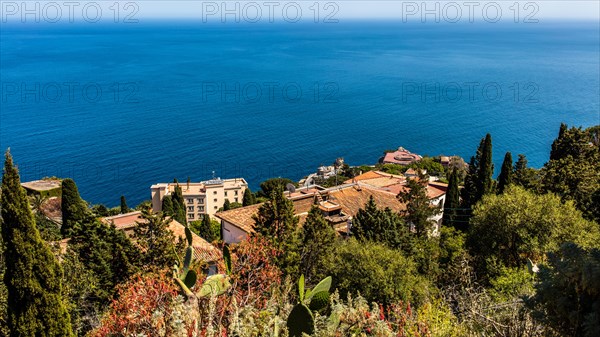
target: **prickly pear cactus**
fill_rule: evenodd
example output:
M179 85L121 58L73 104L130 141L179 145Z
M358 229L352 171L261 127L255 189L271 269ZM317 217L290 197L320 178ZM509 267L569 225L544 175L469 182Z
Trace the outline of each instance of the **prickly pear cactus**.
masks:
M288 317L287 322L287 326L290 337L302 337L302 334L305 333L310 335L314 333L314 318L312 313L310 309L305 305L301 303L297 303L293 308Z
M315 311L320 311L328 307L328 306L330 302L330 297L329 292L325 291L321 291L316 293L312 296L309 306L310 310Z
M228 276L223 274L217 274L208 277L203 284L200 290L197 295L200 297L205 297L218 296L223 294L229 289L231 285Z

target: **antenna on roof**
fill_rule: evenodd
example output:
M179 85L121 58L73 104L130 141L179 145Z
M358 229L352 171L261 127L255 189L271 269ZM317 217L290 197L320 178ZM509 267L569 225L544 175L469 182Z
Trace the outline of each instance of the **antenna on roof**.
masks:
M214 181L215 177L215 172L213 169L212 174L212 178Z
M286 190L290 193L294 193L296 190L295 186L293 185L295 184L289 183L286 186Z

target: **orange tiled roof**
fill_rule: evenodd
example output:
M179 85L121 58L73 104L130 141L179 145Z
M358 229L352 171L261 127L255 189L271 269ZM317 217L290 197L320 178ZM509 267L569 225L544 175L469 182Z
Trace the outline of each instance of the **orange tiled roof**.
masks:
M257 214L258 210L262 203L258 204L242 207L226 211L216 213L215 216L223 220L228 222L241 229L248 233L254 233L254 222L253 215Z
M427 194L430 199L434 199L439 197L445 194L447 189L447 185L440 183L436 183L430 182L427 187ZM385 189L394 194L397 195L401 192L405 192L409 189L403 184L397 184L399 185L394 185L386 187Z
M192 246L194 250L194 257L203 261L208 262L216 261L222 258L222 254L221 251L205 240L196 234L192 232ZM139 223L143 222L144 220L141 216L141 211L136 211L134 212L101 218L101 221L106 224L114 224L116 228L127 232L132 230ZM173 233L177 239L185 240L185 226L173 219L171 219L168 227Z
M396 175L379 171L369 171L350 179L347 180L343 183L348 184L355 182L363 182L372 186L379 187L383 187L401 183L405 182L406 178L402 175Z
M397 199L395 194L382 190L359 185L344 188L337 190L333 190L329 192L330 199L340 205L345 214L355 216L359 209L363 208L372 195L379 208L384 208L388 207L397 212L401 211L406 209L405 205Z

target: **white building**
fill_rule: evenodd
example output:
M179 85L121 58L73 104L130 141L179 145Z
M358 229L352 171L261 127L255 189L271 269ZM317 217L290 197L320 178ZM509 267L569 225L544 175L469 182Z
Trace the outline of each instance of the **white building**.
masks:
M248 185L246 181L242 178L224 179L217 178L211 180L194 183L179 183L185 201L187 221L191 221L200 220L205 213L212 217L223 205L226 199L233 203L242 203L244 194ZM164 197L173 193L177 184L173 183L160 183L151 186L151 192L152 208L154 212L158 212L162 211L162 204Z

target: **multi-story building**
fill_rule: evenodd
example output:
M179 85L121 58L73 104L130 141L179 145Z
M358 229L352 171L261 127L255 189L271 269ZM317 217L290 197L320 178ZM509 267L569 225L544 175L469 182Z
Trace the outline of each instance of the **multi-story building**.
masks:
M222 207L226 199L233 203L235 202L242 203L243 196L247 188L247 183L243 178L225 179L216 178L211 180L194 183L179 183L183 195L186 208L186 214L188 221L200 220L205 213L213 217L217 210ZM173 193L177 184L173 183L160 183L151 186L152 206L154 212L162 211L162 204L164 197Z

